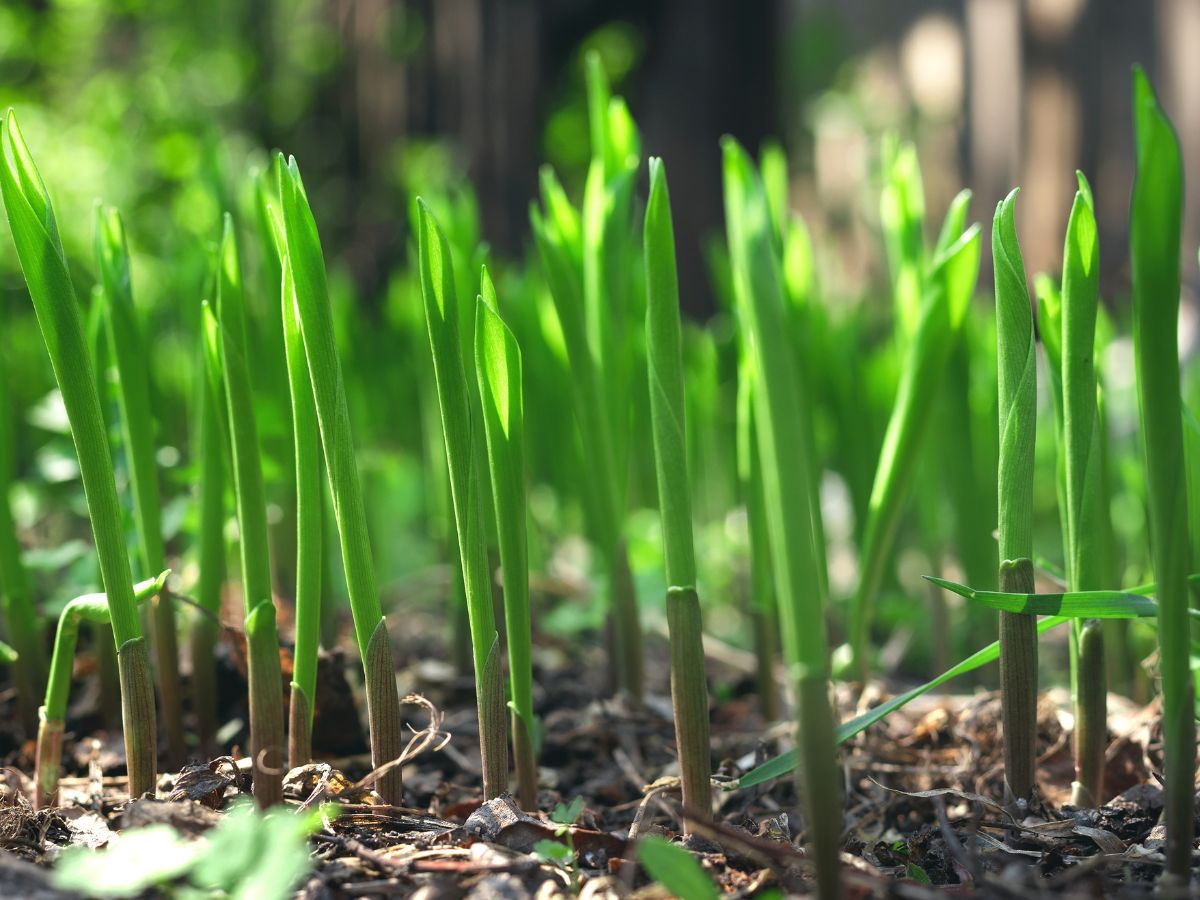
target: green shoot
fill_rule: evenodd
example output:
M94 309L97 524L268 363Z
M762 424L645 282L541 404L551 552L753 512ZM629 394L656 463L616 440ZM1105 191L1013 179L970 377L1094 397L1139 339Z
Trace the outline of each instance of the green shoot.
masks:
M401 756L403 736L392 651L380 605L340 363L337 352L323 255L315 222L294 158L284 164L282 156L276 159L287 253L284 267L291 270L303 344L319 428L323 457L341 546L344 570L359 651L363 662L373 768L389 767L377 779L378 790L387 803L402 803L403 788L400 768L392 763Z
M1168 874L1185 885L1190 875L1194 824L1193 793L1196 756L1194 685L1189 662L1190 645L1188 572L1190 555L1185 473L1177 331L1180 296L1180 247L1183 181L1179 142L1143 71L1135 68L1133 92L1136 168L1130 215L1130 252L1134 300L1133 331L1149 512L1148 524L1159 607L1159 641L1164 747L1166 857Z
M122 708L130 792L133 797L155 790L156 738L153 689L148 650L141 630L104 421L75 294L49 196L19 130L14 113L10 109L0 130L0 188L19 258L71 426L105 589L108 598L121 678Z
M122 434L129 472L141 570L148 572L160 571L166 567L166 554L162 535L161 502L155 453L154 426L149 374L149 358L133 300L130 257L122 219L117 209L96 204L95 248L108 341L116 371ZM168 591L161 591L152 603L151 634L159 690L160 710L168 736L168 764L175 768L182 763L186 753L184 739L175 608Z
M217 263L217 317L219 324L220 370L223 376L238 525L249 676L250 714L250 747L253 770L252 786L255 799L262 809L282 802L284 734L279 648L272 591L265 497L261 467L261 459L250 374L244 297L233 220L227 213Z
M1102 517L1108 515L1101 480L1101 458L1096 375L1093 361L1098 300L1098 239L1090 187L1081 173L1077 173L1079 185L1068 224L1064 253L1061 332L1063 439L1062 446L1066 499L1068 589L1076 591L1095 589L1105 585ZM1104 758L1106 746L1106 677L1103 632L1096 622L1076 622L1073 627L1072 691L1075 703L1076 724L1074 742L1076 776L1071 801L1076 806L1094 808L1102 801Z
M225 391L219 369L219 352L205 352L209 343L216 350L219 331L213 310L206 304L202 309L201 336L196 393L197 413L196 456L200 464L199 491L199 532L197 538L197 555L199 578L195 593L200 612L193 620L191 636L192 664L192 705L195 713L200 747L208 747L214 739L217 725L217 678L215 654L220 625L222 587L226 573L225 539L224 535L227 440L224 435L224 422L221 413Z
M110 622L109 604L105 594L97 593L80 596L68 602L60 615L43 706L39 711L39 728L37 733L35 809L43 809L54 805L57 792L68 697L75 656L76 646L81 623L106 624ZM164 591L169 571L165 571L155 578L134 585L135 600L140 603Z
M495 625L484 525L484 510L487 499L483 495L475 441L480 440L479 429L472 416L462 343L459 334L460 316L448 241L427 205L418 198L419 231L418 242L422 294L435 373L461 563L469 613L476 689L485 800L497 797L507 789L508 774L506 730L504 722L504 689L498 636Z
M819 894L822 898L840 897L839 851L841 818L827 812L841 808L832 716L828 695L829 668L822 584L813 525L815 497L811 496L811 479L800 417L810 415L791 388L795 380L794 360L784 323L784 296L764 190L747 154L731 137L723 140L726 221L741 326L754 363L754 413L784 651L797 704L797 736L803 761L800 775Z
M488 454L502 574L511 697L513 740L520 802L526 810L537 809L537 768L535 750L536 721L533 714L531 628L524 472L524 422L522 357L515 337L499 315L494 287L486 269L482 270L481 294L477 300L475 328L475 361Z
M1026 593L1033 591L1033 548L1032 529L1033 473L1036 424L1036 371L1033 322L1024 266L1015 228L1016 188L997 207L993 223L992 244L995 278L999 419L998 504L999 526L999 583L1002 591ZM1034 787L1037 689L1037 652L1036 621L1032 616L1002 611L1000 618L1001 699L1005 738L1005 769L1008 791L1017 803L1029 801Z
M291 401L295 459L297 539L294 666L291 688L288 756L289 769L311 762L311 741L320 635L322 574L323 522L324 513L321 487L319 427L305 352L292 270L286 259L281 260L282 283L281 296L285 355ZM276 253L286 254L286 235L274 209L268 207L265 214L270 224Z
M860 581L853 600L850 630L851 648L864 681L870 670L867 645L875 597L880 587L898 528L904 500L914 479L917 463L952 348L958 340L976 280L980 252L979 227L975 225L963 232L956 230L965 215L968 192L958 196L947 215L947 224L925 281L925 293L911 342L907 346L900 381L882 447L871 494L860 565Z
M671 654L671 686L676 738L682 776L683 807L707 814L711 808L711 766L707 691L701 610L698 595L686 439L681 331L674 234L666 176L661 159L650 158L650 191L644 227L647 304L646 327L650 403L668 590L667 607ZM685 815L685 831L692 827L691 817Z

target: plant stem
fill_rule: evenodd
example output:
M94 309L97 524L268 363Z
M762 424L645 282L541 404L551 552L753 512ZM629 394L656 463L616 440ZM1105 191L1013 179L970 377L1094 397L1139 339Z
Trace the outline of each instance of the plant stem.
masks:
M253 770L252 790L259 807L264 809L282 802L282 779L285 749L281 670L272 590L265 494L261 466L261 456L250 375L244 298L232 216L226 214L218 264L217 316L219 324L221 369L223 376L237 513L249 675L250 717L250 748Z
M998 502L1000 571L999 580L1002 590L1033 590L1032 496L1036 419L1036 373L1033 320L1023 262L1016 233L1014 213L1016 189L998 205L993 223L992 242L996 295L999 422ZM1037 690L1037 648L1036 619L1032 615L1000 613L1001 688L1006 778L1010 795L1018 803L1029 801L1034 787Z
M153 691L148 655L139 622L111 460L95 378L84 337L78 305L48 195L10 109L0 133L0 188L19 256L69 420L76 448L105 590L108 597L121 676L123 719L130 788L133 797L155 790L156 750Z
M284 271L282 292L285 347L291 398L295 453L297 544L294 669L291 690L289 745L289 769L311 762L312 719L316 694L317 660L320 640L322 523L323 519L318 426L290 268Z
M1076 591L1104 588L1104 519L1108 514L1103 491L1096 377L1094 368L1095 330L1098 301L1098 241L1090 188L1081 173L1065 239L1061 318L1062 452L1066 501L1068 590ZM1072 638L1072 692L1075 702L1075 746L1076 778L1072 794L1073 805L1093 808L1103 800L1103 762L1107 739L1106 720L1107 673L1104 666L1104 638L1099 622L1075 621Z
M812 483L800 419L811 414L791 388L795 377L794 360L787 338L779 264L771 239L769 214L763 188L746 153L731 137L723 140L726 220L743 340L753 352L755 415L784 650L797 703L797 739L803 763L798 777L820 898L841 897L839 854L841 828L840 778L836 767L833 719L829 699L828 651L819 561L814 543Z
M1149 513L1150 542L1157 586L1164 748L1166 855L1168 875L1185 885L1190 875L1194 824L1194 780L1196 760L1195 689L1189 662L1190 640L1188 571L1190 554L1183 445L1178 348L1178 320L1180 293L1180 245L1183 187L1179 142L1142 70L1134 68L1134 113L1137 165L1130 212L1130 252L1134 300L1133 331Z
M39 727L37 732L35 809L42 809L54 804L58 781L68 697L80 625L85 621L98 625L109 624L108 598L103 594L89 594L74 599L65 606L59 618L43 705L39 710ZM135 585L135 599L142 603L163 589L168 573L164 571L158 577Z
M646 337L651 415L667 583L667 607L671 657L671 688L677 749L682 773L683 806L707 814L711 809L711 768L708 699L700 604L698 596L686 438L682 344L674 233L666 175L661 159L650 158L650 190L645 219ZM685 815L684 830L690 832L696 823Z
M192 705L196 718L199 745L202 750L211 748L217 728L217 682L216 649L219 634L223 586L226 573L226 552L224 534L225 510L225 459L227 455L220 411L223 389L213 390L221 381L220 371L211 371L212 356L203 352L206 338L202 334L197 391L197 427L196 456L200 464L198 554L199 579L196 591L200 612L194 619L191 637L192 661Z
M506 622L513 734L520 802L526 810L537 809L537 768L532 739L535 732L532 692L532 644L528 575L527 518L524 473L524 429L523 368L520 350L515 338L498 314L495 290L485 268L476 308L474 357L490 468L493 502L503 580L503 608Z

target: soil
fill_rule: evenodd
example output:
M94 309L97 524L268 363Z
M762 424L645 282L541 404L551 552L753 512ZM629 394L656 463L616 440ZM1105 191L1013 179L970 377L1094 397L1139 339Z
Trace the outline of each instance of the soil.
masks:
M323 656L314 730L314 763L287 774L286 802L300 807L336 799L343 813L310 839L314 866L297 895L308 898L412 896L435 898L667 897L638 866L630 845L641 834L677 838L681 822L663 640L647 638L649 694L640 710L606 697L602 638L561 642L538 638L536 707L545 727L538 810L522 812L509 796L481 804L472 685L445 663L421 663L399 672L415 754L404 766L405 807L384 806L361 779L370 769L362 726L349 711L363 707L355 661L340 653ZM1164 896L1157 881L1163 870L1158 710L1111 696L1106 807L1090 812L1067 806L1072 771L1068 698L1058 693L1043 694L1039 711L1039 782L1043 795L1016 815L1001 805L1003 782L999 699L994 693L925 695L844 746L845 809L820 811L844 819L843 871L846 897ZM61 847L81 843L102 848L121 829L162 821L191 836L213 827L235 796L246 791L244 683L237 634L228 633L220 654L228 752L199 754L179 772L162 775L158 800L126 798L122 742L100 725L90 667L83 658L65 746L61 807L34 813L30 806L33 745L18 735L11 691L0 700L9 707L0 741L0 897L62 898L47 875ZM805 825L790 778L752 788L717 791L711 826L684 842L720 889L731 896L804 895L812 889L804 853ZM713 709L713 779L725 785L786 746L788 728L760 720L751 676L733 653L710 662ZM533 849L539 840L565 840L547 814L578 796L585 804L569 835L575 856L566 864L552 863ZM835 698L843 720L908 686L840 687ZM428 659L431 650L419 627L397 637L397 660Z

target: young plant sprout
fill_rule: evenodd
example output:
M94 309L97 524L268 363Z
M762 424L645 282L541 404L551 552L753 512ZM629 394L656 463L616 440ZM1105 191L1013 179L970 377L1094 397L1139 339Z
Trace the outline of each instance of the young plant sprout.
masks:
M535 746L537 730L532 698L532 659L524 466L524 415L522 358L517 341L497 311L497 300L492 280L484 268L476 307L475 336L475 367L479 385L502 570L512 716L512 738L520 802L527 811L537 808L537 768Z
M0 130L0 188L16 247L71 428L76 449L116 645L121 683L122 709L130 794L135 797L155 790L156 734L153 687L148 650L141 630L110 455L97 388L85 340L76 297L49 196L19 130L14 113L10 109Z
M311 741L321 620L321 573L323 504L320 476L320 446L317 421L290 267L284 267L282 292L285 345L292 409L296 479L297 554L295 612L295 645L290 707L289 768L311 762Z
M1090 187L1081 172L1077 174L1079 185L1068 224L1064 254L1061 323L1062 449L1066 499L1068 589L1077 592L1105 587L1103 540L1105 532L1101 517L1109 515L1101 482L1101 458L1096 376L1093 362L1098 301L1098 240ZM1076 721L1074 750L1076 775L1071 802L1078 807L1096 808L1103 799L1103 774L1106 743L1106 682L1104 635L1099 621L1075 620L1072 631L1072 683Z
M999 582L1002 591L1029 593L1034 589L1032 522L1033 474L1036 422L1036 369L1032 313L1024 267L1015 227L1016 188L998 205L993 222L992 245L995 279L1000 443L998 474L999 548ZM1000 672L1006 782L1012 798L1019 804L1030 800L1034 786L1037 694L1037 624L1034 616L1015 612L1000 612Z
M667 581L667 609L671 651L671 686L677 750L680 759L683 808L707 815L711 808L711 768L707 687L694 547L684 408L684 389L678 285L675 261L675 243L665 171L661 159L650 158L650 192L644 230L647 304L646 337L652 422ZM685 830L692 828L692 816L685 814Z
M147 572L162 571L166 566L166 553L162 535L161 508L150 395L149 360L133 300L130 258L122 217L115 208L96 205L95 247L108 344L116 368L122 437L129 471L140 570ZM169 593L163 589L152 602L151 632L159 691L160 711L168 739L168 764L174 768L183 762L185 752L175 610Z
M807 813L807 826L819 897L832 899L840 896L839 848L842 818L824 812L842 808L835 756L834 729L828 694L829 663L819 562L814 542L811 485L800 419L811 412L798 406L796 393L789 388L795 377L792 353L786 341L782 288L764 191L750 159L732 137L723 140L725 204L728 236L740 321L754 364L754 412L783 645L797 708L797 736L801 761L799 782Z
M283 269L290 270L297 313L318 424L323 455L339 537L357 644L363 664L373 768L378 772L376 786L386 803L399 804L403 798L402 772L395 762L402 755L403 735L391 645L379 599L341 369L336 347L323 255L314 218L294 158L286 163L280 155L276 162L286 252Z
M227 442L222 414L224 387L220 371L213 364L219 362L218 342L220 338L215 317L207 305L203 307L195 392L197 409L195 447L200 466L199 486L199 526L197 541L198 582L196 588L197 614L192 621L191 640L192 663L191 698L196 720L198 742L201 748L210 747L218 726L216 648L220 627L222 587L226 573L226 553L224 533ZM214 352L206 352L210 344Z
M460 314L449 247L443 232L425 202L418 199L419 230L418 239L421 286L438 393L461 562L470 619L485 799L495 798L506 790L508 778L507 740L504 719L504 687L499 640L495 624L484 527L484 508L487 498L482 496L477 450L473 442L480 439L480 429L472 418L462 341L459 336Z
M282 681L270 569L266 506L250 375L244 299L233 218L226 213L217 264L217 318L219 325L220 369L224 386L238 524L249 677L250 715L250 747L253 769L253 793L258 805L263 809L281 802L284 755L284 727L282 701Z
M43 706L39 710L39 726L37 737L34 809L44 809L55 804L58 784L68 697L80 625L84 622L106 624L110 621L108 599L102 592L75 597L64 608L59 619ZM165 571L155 578L134 585L134 594L137 602L144 602L164 589L170 571Z
M1184 885L1190 876L1194 825L1194 778L1196 762L1195 688L1190 666L1189 589L1187 579L1190 555L1183 439L1178 334L1183 178L1179 142L1143 71L1135 68L1133 89L1136 171L1130 209L1130 253L1133 288L1133 332L1148 504L1151 552L1157 585L1159 661L1161 679L1167 874Z
M588 113L592 155L580 211L573 206L548 166L541 171L542 210L530 208L534 237L567 347L574 384L574 413L578 421L589 484L582 486L589 536L606 566L613 659L613 685L637 705L643 694L642 636L627 547L622 535L626 495L629 421L628 388L636 360L627 321L628 267L635 254L632 203L639 148L637 130L622 99L612 97L599 56L592 52L586 62Z
M904 502L913 481L920 453L953 345L959 340L976 279L979 259L979 226L963 230L970 193L964 190L953 200L921 284L922 298L910 342L906 345L900 379L873 483L863 541L860 576L851 611L850 646L864 681L871 667L867 646L874 605L892 549ZM898 298L900 321L906 320L909 301ZM907 284L907 276L897 281L897 291ZM908 262L905 271L916 264Z
M38 719L35 699L45 679L45 657L41 636L42 630L34 603L30 579L21 557L22 551L10 505L9 488L13 470L12 456L13 446L12 414L7 393L7 373L0 369L0 603L8 636L14 645L14 657L9 661L24 731L31 736L36 733Z
M258 181L258 195L270 242L266 253L279 262L282 284L280 292L285 354L292 414L294 455L297 534L296 541L295 634L293 676L291 685L288 756L289 769L311 762L311 743L320 637L321 615L323 524L324 513L321 486L319 429L301 328L293 274L287 259L286 232L277 210L278 198L273 192L270 178L264 173Z

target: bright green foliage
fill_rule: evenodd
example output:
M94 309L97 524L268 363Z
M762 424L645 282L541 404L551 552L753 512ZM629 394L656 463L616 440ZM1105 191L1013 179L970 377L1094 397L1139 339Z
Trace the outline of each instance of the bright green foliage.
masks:
M950 239L965 215L967 194L953 203L925 281L925 294L911 343L906 350L899 386L878 463L870 499L860 567L860 582L854 598L851 619L851 646L862 673L868 672L867 643L874 600L882 580L908 490L911 486L932 411L953 345L958 341L977 276L980 250L979 229L977 224Z
M265 496L249 363L244 297L233 220L227 213L217 263L217 315L219 323L221 372L223 377L237 511L249 673L251 754L255 764L253 782L255 797L263 808L280 802L284 741L282 699L279 689L281 674L271 579Z
M126 656L122 672L122 694L127 755L133 796L154 788L154 747L153 696L147 655L140 627L103 416L74 291L49 197L17 126L15 115L9 110L0 133L0 187L17 250L68 417L76 448L105 590L109 598L112 626L118 652Z
M828 699L828 660L822 584L813 524L817 498L810 495L812 482L801 420L812 412L800 407L794 390L795 370L784 321L784 301L778 260L772 241L770 215L762 184L744 150L730 137L723 141L725 202L728 238L741 326L755 367L752 396L783 645L798 706L798 738L802 753L801 792L809 809L810 837L820 896L840 896L838 850L841 828L840 819L816 812L841 808L834 755L833 721Z
M1150 539L1159 606L1159 645L1163 708L1166 846L1167 870L1173 877L1186 881L1190 873L1193 833L1193 781L1196 759L1194 708L1195 688L1189 664L1190 647L1188 570L1190 554L1187 509L1178 348L1178 320L1180 293L1180 245L1183 187L1179 142L1142 70L1135 68L1133 98L1137 168L1130 210L1130 253L1134 299L1133 331L1149 511Z
M506 790L508 773L503 706L503 679L499 657L499 641L495 626L483 515L488 500L483 494L474 441L480 440L480 429L472 418L468 384L459 334L459 313L449 246L428 205L418 200L421 285L436 378L459 547L470 620L484 775L484 793L489 800Z
M590 536L608 567L608 585L615 637L614 672L618 686L635 698L641 694L641 635L635 598L621 587L628 565L625 546L621 538L625 491L610 407L613 394L621 392L608 380L595 355L584 299L582 226L579 213L573 208L550 169L542 169L541 188L544 211L531 207L531 223L538 252L553 299L569 361L574 395L573 409L582 441L585 474L581 486Z
M707 691L700 605L696 590L696 572L686 436L682 345L674 234L666 176L661 159L651 158L649 165L651 183L644 230L647 305L646 334L650 404L668 593L668 619L671 647L671 680L676 738L682 773L683 806L707 812L711 806L711 769Z
M358 645L364 666L373 765L377 768L400 757L403 737L391 650L379 600L341 368L337 352L323 255L315 221L294 158L284 165L281 155L276 161L288 264L291 270L298 313L333 508L342 550L343 565ZM388 802L399 803L403 797L399 769L394 769L379 781L379 790Z
M167 566L161 519L162 503L159 490L149 372L149 358L133 300L130 257L121 215L115 208L96 205L95 250L101 285L99 296L103 306L108 343L116 369L123 444L128 464L141 569L146 572L160 571ZM169 594L162 591L153 603L152 632L162 712L173 762L181 763L185 754L175 609Z
M901 335L906 339L911 338L921 314L925 251L924 236L925 204L920 167L915 145L891 137L884 142L883 155L884 184L881 196L880 215L892 281L895 316Z
M524 456L524 399L522 356L517 341L497 311L498 305L493 282L484 268L476 308L474 357L491 478L492 496L503 579L505 621L508 652L514 750L521 803L527 810L537 808L537 770L533 744L537 730L532 701L532 661Z
M1061 320L1062 459L1064 488L1067 505L1065 512L1068 586L1076 591L1102 587L1104 581L1107 498L1103 489L1100 425L1097 408L1097 385L1094 362L1096 320L1098 307L1098 240L1091 190L1082 173L1077 173L1079 185L1068 224L1065 244ZM1102 801L1104 758L1106 742L1106 679L1103 634L1094 623L1076 622L1072 634L1072 687L1077 725L1074 735L1076 774L1072 800L1075 806L1094 807Z
M684 411L684 390L678 286L675 264L675 247L665 172L661 160L650 158L650 196L647 206L645 231L647 296L646 334L651 406L668 586L695 587L696 579Z
M201 333L195 390L197 411L196 420L195 454L200 466L199 493L199 523L196 541L199 574L195 597L200 609L193 623L191 642L192 652L192 704L197 716L197 733L202 747L213 738L217 724L216 647L221 609L222 586L225 580L226 564L224 531L227 442L224 436L223 401L224 393L215 341L219 339L215 316L208 304L203 304L201 320ZM210 335L214 353L205 352Z

